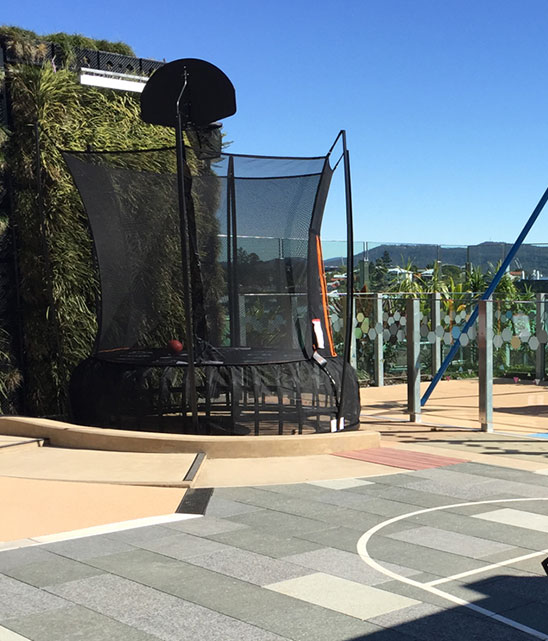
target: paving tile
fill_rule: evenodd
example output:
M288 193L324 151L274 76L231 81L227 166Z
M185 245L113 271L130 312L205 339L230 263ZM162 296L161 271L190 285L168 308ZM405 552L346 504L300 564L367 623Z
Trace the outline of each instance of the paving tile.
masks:
M376 617L372 621L379 625L391 627L413 638L428 641L481 641L486 639L500 641L533 641L531 636L508 626L498 623L484 616L478 615L463 606L449 609L443 609L431 604L422 604Z
M548 516L525 511L525 510L510 508L502 508L474 515L474 518L490 521L519 528L523 528L540 532L548 533Z
M133 546L120 540L113 539L105 535L97 535L88 537L73 539L42 545L41 548L46 551L65 557L81 561L98 556L134 550Z
M373 586L392 581L391 577L376 571L363 561L358 554L332 548L323 548L309 552L288 556L284 560L304 567L314 571L332 575L362 584ZM418 571L388 563L383 563L386 568L403 576L411 576L416 575Z
M432 593L426 590L408 583L403 582L399 580L392 580L381 585L382 589L395 594L408 597L422 603L430 604L442 609L446 609L451 606L447 599ZM426 582L427 577L431 578L431 575L424 574L422 578L418 575L413 576L412 579L421 582ZM374 619L375 623L379 624L379 620Z
M374 482L367 480L352 478L346 479L339 479L320 481L315 481L309 482L309 484L325 488L336 490L348 489L350 488L374 484Z
M55 610L31 615L24 617L10 619L3 624L18 633L35 641L158 641L158 637L153 636L80 606L73 606Z
M219 550L226 549L226 545L212 540L184 533L175 533L171 529L171 536L164 536L156 540L150 539L133 544L137 547L154 552L176 559L183 560L190 559L197 556L211 553Z
M346 641L379 629L353 618L287 597L246 582L144 550L137 550L133 552L106 556L88 561L112 573L213 610L295 641Z
M250 495L246 497L246 501L251 501L258 507L274 511L331 523L336 522L340 516L344 507L339 506L340 501L337 501L337 497L341 496L341 492L334 490L321 490L321 493L328 494L332 497L333 501L324 501L312 500L309 498L298 497L277 493L260 490L255 490L255 494ZM237 517L231 517L236 521Z
M357 542L363 534L363 530L356 530L344 527L334 527L300 535L299 539L317 544L314 549L321 547L329 547L353 553L357 553ZM286 556L292 552L282 555Z
M31 563L55 560L56 556L51 552L45 549L44 546L35 546L33 547L25 547L17 549L4 551L0 552L0 572L4 572L13 568L30 564Z
M437 495L443 495L447 497L447 503L457 503L459 499L463 501L478 501L491 499L494 495L498 495L506 490L497 482L486 480L473 483L459 483L458 479L453 480L449 479L438 480L432 479L428 479L416 484L412 487L416 491L430 492Z
M406 487L382 486L379 490L375 492L375 498L384 498L425 508L445 506L457 502L453 498L446 495L434 493L428 489L428 482L420 481L424 484L422 490ZM361 492L361 488L355 488L352 492ZM367 492L367 487L363 492Z
M264 586L268 589L351 616L364 620L395 610L415 605L417 601L399 595L395 595L380 589L322 573L317 573Z
M546 548L548 539L546 533L539 532L474 517L467 518L450 512L442 511L436 511L419 515L412 520L417 524L426 525L503 543L517 547L533 550L541 550Z
M242 524L277 535L296 535L307 532L314 531L328 527L325 522L272 510L262 510L264 511L232 516L229 520Z
M209 516L213 516L221 518L257 511L260 508L242 503L218 497L214 494L208 504L205 515Z
M173 523L165 526L171 529L203 537L214 534L239 530L247 526L243 524L211 516L205 516L201 518Z
M0 639L3 641L31 641L27 638L2 626L0 626Z
M346 451L334 453L335 456L353 459L410 470L421 470L431 468L435 468L457 464L463 462L464 459L460 459L443 456L435 455L414 450L409 450L397 448L382 447L366 449Z
M377 477L370 477L368 480L374 481L378 485L386 485L404 487L412 486L415 483L423 479L422 471L404 472L394 474L375 476Z
M544 633L548 636L548 618L546 614L546 604L530 603L504 612L504 616L509 618L522 624Z
M37 587L42 587L74 580L91 576L101 573L102 571L77 561L60 556L54 556L57 557L52 560L37 562L9 569L4 571L5 574L30 585Z
M164 537L173 535L173 530L162 525L151 525L129 529L126 529L106 534L104 536L117 541L121 541L133 545L138 545L142 542L150 540L157 540Z
M512 468L495 466L489 464L468 462L458 466L459 471L461 470L466 473L472 474L476 476L504 480L527 483L537 486L541 486L548 487L548 479L539 479L535 473Z
M512 550L512 546L506 544L494 542L487 539L481 538L425 526L386 535L391 538L426 547L478 559L500 552L508 552Z
M10 618L29 615L37 612L48 611L63 607L65 604L62 600L41 590L4 575L0 575L0 621L4 621Z
M408 543L381 536L374 536L369 542L367 547L369 555L378 562L387 561L440 576L450 576L485 566L485 562L471 558Z
M227 549L193 558L188 561L195 565L258 585L265 585L312 573L309 569L283 560L276 559L245 550L231 547Z
M514 578L519 581L529 581L520 577L503 577L499 571L499 577L495 579L491 577L484 581L471 578L448 582L438 586L442 591L475 604L502 615L509 609L520 607L529 603L535 598L532 593L520 595L511 589L508 580ZM546 603L543 608L546 609Z
M271 534L265 531L251 528L247 528L234 532L223 533L216 535L211 535L209 538L215 541L275 558L279 558L316 549L323 547L315 543L307 537L307 538Z
M504 570L507 571L511 567L521 571L540 576L545 577L546 575L545 571L541 564L542 560L548 557L548 553L544 553L536 557L521 561L512 562L509 566L504 566Z
M200 639L206 636L209 641L282 641L282 637L273 634L214 611L122 578L111 575L103 575L98 577L76 581L52 588L56 594L139 630L152 635L164 641L175 641Z

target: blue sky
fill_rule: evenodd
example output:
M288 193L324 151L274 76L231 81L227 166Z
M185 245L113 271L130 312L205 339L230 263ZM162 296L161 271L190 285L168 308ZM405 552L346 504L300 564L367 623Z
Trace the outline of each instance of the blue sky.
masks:
M513 242L548 184L548 58L545 51L548 34L548 0L292 0L240 0L164 1L150 3L104 0L82 2L21 0L3 4L0 21L43 33L63 31L129 43L138 56L170 60L183 57L203 58L219 66L232 80L237 91L238 113L223 124L233 152L301 156L324 154L341 127L347 129L351 160L356 239L375 241L471 244L487 240ZM345 238L342 175L336 179L323 230L324 239ZM529 236L529 242L548 242L548 208Z

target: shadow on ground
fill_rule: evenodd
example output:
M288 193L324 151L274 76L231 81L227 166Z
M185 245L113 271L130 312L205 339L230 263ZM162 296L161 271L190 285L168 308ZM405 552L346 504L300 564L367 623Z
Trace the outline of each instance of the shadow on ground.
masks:
M442 609L441 600L424 591L423 598L431 598L440 605L425 603L378 617L370 622L386 627L386 629L356 637L348 641L409 641L413 640L462 641L487 640L492 641L529 641L548 638L548 576L526 576L498 575L485 580L469 583L454 582L441 586L444 591L511 621L516 627L495 620L486 614L479 613L466 606L458 606L448 609ZM519 628L521 625L532 629L531 634Z

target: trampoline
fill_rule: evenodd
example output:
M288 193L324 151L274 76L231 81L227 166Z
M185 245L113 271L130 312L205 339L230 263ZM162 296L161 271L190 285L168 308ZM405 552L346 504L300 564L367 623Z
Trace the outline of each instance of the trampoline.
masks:
M332 159L332 149L325 156L306 158L256 156L221 153L218 127L201 124L190 132L191 149L182 147L120 152L64 152L64 157L84 203L93 240L101 293L97 306L99 326L92 355L75 369L69 386L73 419L77 423L108 427L211 434L297 434L355 429L359 427L359 400L356 374L348 363L348 349L337 355L330 324L320 237L321 224L328 191L337 159Z

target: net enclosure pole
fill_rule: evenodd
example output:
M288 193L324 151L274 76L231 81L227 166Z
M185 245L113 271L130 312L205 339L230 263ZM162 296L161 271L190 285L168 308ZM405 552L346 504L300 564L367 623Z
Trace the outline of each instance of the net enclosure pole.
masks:
M190 276L189 243L184 171L185 163L184 130L183 113L181 107L181 101L187 85L187 73L185 69L184 82L176 104L176 139L177 161L178 195L178 202L180 223L181 257L183 296L185 311L185 325L187 358L188 362L187 371L187 380L192 418L192 424L194 431L198 434L198 422L196 377L194 359L194 334L192 318L192 294Z
M351 184L350 163L349 152L347 146L346 131L342 129L341 134L343 149L343 158L345 185L346 216L347 234L347 297L344 354L341 378L341 386L339 404L337 416L337 429L341 429L341 421L343 414L346 387L345 383L347 367L351 367L350 361L351 357L351 340L353 331L354 289L354 261L353 246L354 242L353 233L353 217Z
M514 244L504 259L501 265L480 300L484 301L490 299L497 286L525 239L544 207L548 199L548 188L544 193L529 218ZM421 406L425 405L432 393L453 359L460 346L460 337L457 337L454 342L450 350L423 396L421 400ZM479 308L479 302L475 307L464 327L461 333L465 333L471 328L478 318Z

